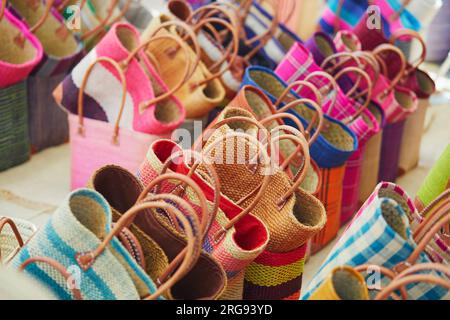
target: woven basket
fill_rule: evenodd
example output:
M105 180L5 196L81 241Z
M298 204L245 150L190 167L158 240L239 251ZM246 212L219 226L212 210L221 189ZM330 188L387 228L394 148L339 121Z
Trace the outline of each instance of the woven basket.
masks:
M1 89L0 90L0 172L27 161L30 157L30 148L28 126L27 96L26 81Z
M7 262L13 258L20 248L15 235L11 227L7 224L0 233L0 249L2 260L1 262ZM23 241L25 243L34 235L38 228L35 225L28 221L16 218L10 218L16 226Z

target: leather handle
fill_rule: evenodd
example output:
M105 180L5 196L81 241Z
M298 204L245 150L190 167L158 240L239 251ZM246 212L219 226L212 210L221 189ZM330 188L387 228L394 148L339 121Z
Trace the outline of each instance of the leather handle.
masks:
M6 6L7 0L0 0L0 21L1 21L4 15L5 9L6 11Z
M340 90L339 86L334 78L329 74L323 71L316 71L311 73L306 76L305 81L307 81L311 82L312 79L321 77L326 79L329 81L332 88L332 92L333 92L332 98L329 110L330 113L333 110L337 103L337 99L339 90Z
M19 270L23 272L26 268L32 264L43 263L48 265L53 268L59 273L63 276L67 283L71 280L72 276L67 270L64 266L57 261L48 257L35 256L26 260L20 265ZM83 300L80 289L74 287L70 289L75 300Z
M107 10L107 14L105 18L104 19L100 19L98 18L100 17L96 16L98 20L100 20L97 26L92 29L87 31L79 37L82 41L86 41L90 38L98 34L108 26L108 21L111 19L114 12L114 8L118 5L119 0L112 0L110 5Z
M322 95L316 86L310 82L306 80L298 80L289 84L274 104L277 108L279 106L284 99L291 91L291 90L298 94L303 87L308 87L313 93L315 97L317 103L322 106L323 104L323 97ZM298 86L297 90L293 90L293 89Z
M373 83L368 74L364 71L363 70L356 67L349 67L342 70L335 76L336 80L337 80L344 75L350 73L356 73L360 75L366 80L367 86L367 90L365 102L353 116L343 121L346 125L352 122L356 119L367 109L370 104L372 96L373 90Z
M280 113L284 113L295 107L300 104L307 104L311 106L315 110L315 114L313 118L310 122L308 127L305 130L305 135L311 138L309 140L309 145L312 145L316 141L320 134L324 126L324 114L321 107L314 101L310 99L303 98L292 101L281 108L276 112ZM316 125L315 133L311 137L311 133L314 128Z
M393 281L385 288L380 292L379 292L375 298L375 300L384 300L388 298L393 292L399 288L404 287L408 285L413 283L424 282L436 285L450 290L450 281L434 276L427 274L417 274L413 275L409 275L398 277ZM425 267L420 267L413 271L422 271L426 269L432 269L440 271L450 275L450 268L442 265L434 264L430 264ZM432 267L429 265L435 265ZM413 269L414 267L410 268ZM410 272L410 270L407 271Z
M407 71L406 69L405 72L406 75L415 70L425 61L427 53L427 48L426 44L424 40L419 33L410 29L400 29L396 31L392 34L389 42L394 45L397 40L399 40L404 37L409 37L418 40L421 46L422 50L421 49L421 54L417 60L411 63L411 66L407 67Z
M260 120L260 124L264 125L272 123L277 120L281 120L280 122L276 122L280 125L284 125L283 119L288 119L294 122L295 124L299 129L298 129L301 133L301 134L305 135L305 129L302 122L295 116L293 114L287 113L276 113L269 116Z
M171 214L176 216L183 226L187 240L187 252L180 266L170 279L164 283L152 294L144 298L146 300L153 300L157 298L168 290L188 272L193 260L197 260L201 251L200 248L201 245L200 238L196 236L196 230L198 230L198 219L196 215L190 216L188 220L184 213L180 212L177 208L163 201L152 201L137 204L127 211L117 222L110 233L104 239L98 247L92 251L87 253L77 253L76 259L80 267L85 271L89 270L97 258L101 255L112 240L115 237L122 231L122 229L132 223L137 214L144 210L151 209L153 210L160 209L171 212Z
M200 47L196 38L196 36L191 27L189 27L185 22L174 20L169 21L161 24L150 34L149 39L141 44L131 52L127 59L122 62L123 65L127 66L138 53L152 42L160 40L165 38L174 40L177 44L177 46L173 46L171 54L175 55L179 48L182 48L185 54L185 58L188 63L185 65L184 75L179 83L165 93L161 94L160 96L140 104L140 109L144 110L150 106L162 101L170 97L184 85L191 78L200 62ZM179 38L179 37L172 34L157 35L158 31L169 27L180 28L185 31L194 45L195 55L193 64L190 60L191 55L190 54L188 45Z
M373 50L373 54L377 57L377 56L381 58L380 55L381 53L390 51L396 53L400 58L401 65L400 70L397 76L392 80L390 85L386 90L384 94L386 95L394 89L396 85L400 82L404 75L407 65L406 59L402 51L396 47L390 44L382 44Z
M6 217L2 217L1 219L0 217L0 236L2 232L2 231L6 225L9 225L12 230L20 248L23 247L24 243L23 239L16 225L12 219ZM1 247L0 250L0 263L2 262L2 258Z
M88 80L95 66L96 65L101 62L105 62L108 63L118 72L122 86L122 98L120 104L119 113L116 121L114 127L114 131L112 141L114 144L118 144L119 129L119 124L123 114L126 101L127 88L127 84L126 80L125 75L118 62L108 57L99 57L90 64L83 77L81 85L79 90L78 97L78 110L79 124L78 133L83 136L84 132L84 117L83 113L84 109L84 92L88 82Z
M256 193L254 200L240 213L228 222L214 237L218 241L231 228L244 217L252 211L256 207L266 191L269 185L271 176L267 171L263 175L263 182L254 190L251 193L244 197L237 203L238 205L252 196ZM231 138L240 138L245 140L255 148L261 151L259 154L261 154L263 158L263 163L265 170L272 170L272 163L269 155L264 145L254 137L241 132L231 132L221 136L212 142L208 147L204 149L203 154L209 155L219 143ZM269 146L272 142L269 140Z
M442 228L450 223L450 214L447 214L450 209L450 202L448 201L437 210L440 212L444 212L445 214L441 219L432 226L427 232L417 245L417 246L412 253L405 262L400 263L394 267L394 270L401 271L413 265L417 260L422 252L424 252L426 248L434 237Z

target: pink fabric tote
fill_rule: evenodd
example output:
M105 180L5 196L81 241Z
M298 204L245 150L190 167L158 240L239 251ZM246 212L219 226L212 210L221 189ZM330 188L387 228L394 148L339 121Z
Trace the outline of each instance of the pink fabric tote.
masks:
M76 189L85 186L94 172L100 167L111 164L118 165L132 172L137 172L143 158L144 158L151 143L161 137L133 131L128 128L119 128L119 126L125 106L127 97L126 94L127 82L126 78L118 63L111 59L106 57L100 57L90 64L82 80L78 97L78 114L69 114L70 139L71 147L71 185L72 189ZM100 62L107 63L113 67L119 75L122 83L122 96L120 108L116 109L116 123L114 124L84 117L83 94L87 85L88 80L93 70ZM117 107L117 103L108 107Z
M82 81L89 66L99 57L109 57L120 64L125 73L126 81L126 95L124 111L121 115L121 127L139 132L156 135L169 133L181 125L185 117L185 109L177 99L172 96L173 90L169 91L167 87L160 78L155 69L141 53L140 34L132 25L125 23L116 23L94 49L79 63L54 92L55 99L65 109L73 114L77 114L78 106L77 98ZM118 72L109 64L101 63L92 72L91 79L84 92L84 114L86 118L107 122L111 124L117 122L118 114L115 103L120 100L122 84L118 76ZM149 41L159 41L163 40L177 42L170 36L158 36ZM141 58L138 62L137 55Z

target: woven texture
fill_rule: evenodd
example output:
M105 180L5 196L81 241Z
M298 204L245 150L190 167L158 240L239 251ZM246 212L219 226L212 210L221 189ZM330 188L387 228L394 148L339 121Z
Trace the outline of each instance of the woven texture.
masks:
M262 254L246 269L245 276L244 299L249 300L298 300L302 283L302 277L305 260L306 244L290 252L276 253L266 251Z
M154 105L149 106L141 111L140 104L149 101L162 92L166 92L167 88L155 71L153 66L144 58L142 63L133 57L124 72L126 80L126 102L121 120L121 127L144 133L157 135L170 133L184 121L185 113L184 107L173 97ZM132 26L126 23L116 23L101 41L71 72L54 92L55 99L60 105L73 114L78 114L78 92L88 68L98 57L108 57L118 62L124 61L139 44L139 32ZM118 116L118 101L121 101L122 93L122 84L117 71L109 63L101 62L95 65L85 88L83 113L85 117L106 122L115 123Z
M67 268L79 266L76 257L76 253L85 253L100 245L102 238L111 231L111 212L108 204L100 194L86 189L80 189L69 196L56 211L44 227L39 230L12 261L13 266L17 268L30 257L41 256L52 258ZM156 290L156 286L122 246L115 237L110 244L87 271L79 270L78 284L83 298L89 300L112 300L119 299L136 300ZM71 293L64 278L47 264L37 263L29 266L24 271L46 284L59 299L67 300L72 298Z
M193 74L189 80L174 94L182 103L186 109L186 114L187 118L201 118L208 114L211 110L222 102L225 97L225 90L220 80L216 78L201 86L195 85L211 76L206 66L200 61ZM185 52L179 49L175 54L167 54L174 45L174 41L170 39L150 43L145 50L146 54L158 61L158 72L169 88L175 87L183 78L183 71L187 63L194 63L196 54L192 49L188 50L189 61L186 61ZM148 40L151 33L159 27L161 23L169 20L170 18L164 15L160 17L154 18L141 37L144 41ZM170 34L177 37L176 32L168 29L163 29L156 33L157 36Z
M401 121L396 123L390 124L385 127L383 131L383 134L381 151L379 168L378 179L379 182L384 181L391 182L395 182L397 178L398 172L398 166L400 154L400 150L402 142L403 133L405 121Z
M325 115L324 128L315 143L311 145L310 152L313 159L321 168L327 168L338 167L344 164L347 159L358 148L358 142L356 137L352 131L346 126L340 122ZM243 80L243 85L252 85L259 88L271 99L273 103L279 98L288 85L285 82L269 69L260 67L248 67ZM307 105L298 105L290 112L300 119L305 126L312 120L315 114L312 108ZM299 99L299 96L293 91L286 98L282 105L295 99ZM292 126L296 124L287 120L286 123Z
M67 115L57 104L53 98L52 93L57 86L64 78L64 74L54 76L45 78L38 76L32 76L27 79L28 93L28 103L30 140L33 152L37 152L46 148L59 145L68 142L69 134Z
M226 196L222 195L217 215L211 226L207 236L203 245L204 250L212 255L217 262L224 268L228 280L226 289L220 297L222 299L242 299L243 291L243 271L265 248L269 239L268 231L265 225L257 218L251 214L247 215L233 227L229 229L225 236L217 242L214 237L235 215L243 210L231 201ZM145 159L142 163L139 169L138 176L140 180L144 185L148 184L160 174L167 158L173 153L180 152L181 148L173 142L168 140L161 140L152 144ZM211 208L214 194L212 187L202 179L200 175L193 175L194 179L205 193L210 208ZM201 218L201 212L196 195L187 186L184 198L193 206ZM187 174L187 167L181 164L170 169L175 172L183 174ZM162 192L170 192L174 189L175 185L167 182L162 185Z
M356 266L364 264L371 264L380 265L391 269L397 264L406 260L416 248L416 244L412 238L408 220L408 215L416 212L414 206L402 189L395 185L386 183L382 183L377 187L372 195L363 206L332 250L305 291L303 298L307 299L321 284L333 269L341 265ZM445 289L426 283L410 284L406 287L409 300L434 300L443 298L446 293ZM426 263L431 261L427 255L422 253L416 263ZM431 273L437 276L442 276L433 271ZM406 211L410 211L407 215Z
M24 23L23 23L7 10L5 10L4 16L0 22L0 40L2 44L0 51L0 74L2 75L0 78L0 88L4 88L22 81L25 79L41 60L43 56L43 49L38 39L30 33ZM18 34L24 35L25 39L23 48L16 44L15 38Z
M27 96L26 81L0 90L0 172L14 166L22 163L29 159L30 154L28 123Z
M428 205L435 199L445 190L450 187L450 142L443 153L433 167L424 181L417 194L416 203L419 209L421 209Z
M19 245L11 227L7 224L3 229L0 234L0 250L2 258L2 262L9 261L19 249ZM10 220L12 220L16 226L22 239L25 243L33 236L37 229L35 225L28 221L20 219L15 218Z

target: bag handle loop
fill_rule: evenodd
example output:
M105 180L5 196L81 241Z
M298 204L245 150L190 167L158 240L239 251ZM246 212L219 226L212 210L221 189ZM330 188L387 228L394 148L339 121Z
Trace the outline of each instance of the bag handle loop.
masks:
M163 201L152 201L150 202L138 203L125 213L117 222L110 233L104 239L98 247L91 251L86 253L77 253L76 259L80 267L85 271L89 270L96 260L104 251L110 242L121 232L123 228L130 224L138 214L144 210L151 209L162 209L166 211L170 211L172 215L176 215L177 219L183 224L184 229L187 240L187 252L180 266L170 279L164 283L152 294L144 298L146 300L153 300L166 292L189 271L189 267L197 260L201 251L200 248L201 245L200 238L196 236L196 230L198 230L198 219L196 215L189 216L189 221L186 216L175 207Z
M305 136L306 132L302 122L295 116L293 114L289 113L276 113L269 116L260 120L260 123L264 125L277 120L281 120L282 121L278 121L279 125L283 125L284 124L283 119L288 119L294 122L301 134Z
M422 49L421 54L417 60L411 63L411 67L409 65L405 71L405 75L409 74L415 70L425 61L427 53L427 48L426 44L424 40L419 33L410 29L399 29L391 35L391 37L389 41L393 46L397 40L399 40L404 37L407 37L418 40Z
M329 111L330 112L333 110L337 103L338 93L340 89L339 86L334 78L329 74L323 71L314 71L306 76L305 81L311 82L311 79L315 78L319 78L321 77L327 79L330 83L330 85L332 89L333 94L332 95ZM324 86L320 91L323 97L322 91L325 87L326 90L326 86Z
M23 239L16 225L12 219L6 217L2 217L1 219L0 217L0 233L1 235L2 231L6 225L9 225L12 230L20 248L23 247L24 243ZM1 248L0 249L0 262L2 261Z
M314 101L310 99L302 98L293 101L278 109L277 113L284 113L290 110L295 108L298 104L307 104L311 106L315 110L315 114L313 118L310 122L308 127L305 130L305 136L309 137L309 145L312 145L316 141L324 127L324 114L321 107ZM311 137L311 133L315 126L316 126L315 132Z
M394 89L396 85L400 82L404 75L407 66L406 59L404 55L401 50L394 46L390 44L382 44L373 50L373 52L374 56L380 58L380 60L382 60L380 56L381 53L390 51L396 53L400 58L401 65L400 70L398 74L391 82L390 86L385 90L384 95L385 96ZM384 64L385 67L387 65L385 64ZM379 65L383 66L383 64Z
M274 104L277 108L280 105L283 100L291 91L292 89L295 93L299 94L300 90L304 87L306 87L310 89L313 93L315 97L317 103L322 106L323 104L323 97L321 93L317 87L313 84L312 83L307 81L308 80L298 80L289 84ZM293 90L293 89L298 86L297 90Z

